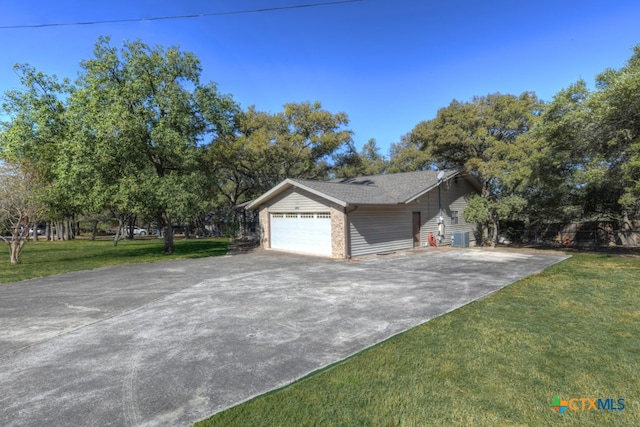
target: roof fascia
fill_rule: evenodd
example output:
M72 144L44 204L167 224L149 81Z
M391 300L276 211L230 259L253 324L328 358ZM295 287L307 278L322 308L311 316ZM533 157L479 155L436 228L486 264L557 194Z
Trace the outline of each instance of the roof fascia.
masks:
M436 188L443 182L452 178L457 175L462 171L458 170L450 174L445 178L441 181L440 181L435 184L428 187L410 198L403 203L407 204L411 203L414 201L420 197L421 197L435 188Z

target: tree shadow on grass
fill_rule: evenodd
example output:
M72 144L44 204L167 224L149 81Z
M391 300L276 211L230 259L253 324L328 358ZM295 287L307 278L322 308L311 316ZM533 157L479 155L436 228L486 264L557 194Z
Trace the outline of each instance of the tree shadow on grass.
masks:
M193 259L214 256L222 256L226 254L228 250L228 242L224 240L187 239L174 242L174 253L168 256L172 258L186 258ZM118 246L109 252L110 257L116 259L145 259L162 260L167 258L167 255L163 253L163 244L159 242L160 244L152 246Z
M214 256L224 256L228 250L228 241L224 240L190 239L188 240L178 240L174 242L174 253L169 255L163 253L163 244L160 240L142 245L122 242L116 246L105 247L101 250L67 250L67 256L57 256L48 260L44 259L37 260L40 265L49 262L57 263L90 261L98 259L106 265L123 263L148 262L159 261L169 259L185 258L192 259Z
M117 246L113 246L110 242L91 242L85 241L59 242L47 242L40 245L28 245L28 250L23 256L20 264L14 265L0 262L0 283L6 283L41 277L110 266L137 263L155 262L176 259L192 259L226 255L228 251L228 241L224 239L193 239L175 240L175 253L168 255L163 254L163 242L159 239L155 241L139 242L123 242Z

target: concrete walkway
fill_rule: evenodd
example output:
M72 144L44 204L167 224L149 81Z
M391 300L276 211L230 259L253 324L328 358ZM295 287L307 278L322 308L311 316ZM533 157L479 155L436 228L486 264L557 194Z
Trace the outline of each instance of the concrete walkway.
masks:
M251 398L284 385L412 327L482 297L565 258L556 254L531 254L470 249L377 256L356 261L340 261L264 251L244 255L113 267L9 284L0 287L0 426L185 426Z

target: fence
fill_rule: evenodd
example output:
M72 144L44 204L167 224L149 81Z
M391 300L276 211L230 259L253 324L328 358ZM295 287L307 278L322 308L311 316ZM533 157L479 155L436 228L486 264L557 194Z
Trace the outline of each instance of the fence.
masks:
M617 222L577 222L566 224L552 224L526 229L506 228L500 238L500 243L504 243L573 246L615 247L613 246L640 247L640 224L636 222L630 223L628 227L622 228Z

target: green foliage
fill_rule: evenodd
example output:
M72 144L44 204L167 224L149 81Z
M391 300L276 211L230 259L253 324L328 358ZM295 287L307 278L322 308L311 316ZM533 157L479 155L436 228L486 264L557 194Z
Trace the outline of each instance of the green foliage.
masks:
M555 95L554 100L544 106L540 122L522 137L522 143L531 148L527 162L531 167L531 174L524 194L528 201L527 213L531 222L553 222L577 219L581 215L577 207L580 189L573 171L583 167L585 160L585 146L586 142L582 136L586 130L585 124L587 119L584 113L583 105L588 95L585 81L580 81Z
M542 103L533 93L525 92L519 96L494 94L483 97L475 97L471 102L463 103L454 100L448 107L439 110L436 119L419 123L407 138L412 144L421 146L426 158L431 159L439 168L464 168L479 180L482 187L482 198L487 199L482 202L475 200L466 213L465 218L478 218L492 227L493 245L497 242L500 222L515 217L524 210L524 195L533 174L533 168L530 160L533 156L534 147L525 143L522 137L537 123Z
M597 77L594 91L589 91L585 82L581 80L567 89L560 91L544 109L541 125L532 132L532 139L536 138L542 149L537 163L539 167L537 199L544 202L543 191L552 196L546 198L548 207L554 202L567 217L592 219L596 218L626 221L628 216L638 217L640 213L639 190L640 168L638 164L640 144L640 47L636 47L633 55L624 67L619 70L608 69Z
M587 182L595 187L599 197L603 193L599 189L606 186L617 198L622 215L630 213L636 215L640 214L640 193L639 189L640 169L638 165L640 154L640 46L635 46L633 55L622 69L605 71L597 77L596 84L597 90L590 96L586 107L593 112L595 125L592 129L591 135L592 157L589 166L597 175ZM598 173L606 165L604 172Z
M219 95L214 85L202 86L199 81L201 66L195 55L172 48L152 48L139 41L125 43L120 51L109 45L109 38L101 38L96 45L93 58L82 62L82 73L70 101L72 118L75 125L73 138L68 145L68 166L70 179L80 181L94 211L109 209L117 213L154 214L170 229L173 218L184 217L202 210L200 200L212 194L213 182L208 183L202 164L200 144L207 134L219 139L231 129L230 121L238 110L229 96ZM172 252L171 232L165 232L165 252Z
M466 222L488 224L491 220L491 201L478 195L473 195L468 201L467 206L463 212L463 216Z
M79 215L102 216L109 212L110 217L120 221L130 218L149 218L170 228L176 218L186 222L201 221L212 211L231 213L234 205L256 196L286 178L324 179L343 161L348 161L354 154L347 114L325 111L319 102L286 104L282 112L275 114L241 110L229 95L219 93L214 83L200 83L201 65L196 55L174 48L150 47L140 41L124 42L120 48L112 46L108 37L101 37L96 43L92 57L81 62L81 70L75 85L46 75L27 65L17 66L25 90L6 92L2 107L10 118L0 129L0 155L29 171L37 180L32 194L47 206L46 219L65 220ZM171 233L166 233L165 251L172 251Z
M58 168L57 163L62 153L62 147L69 133L69 123L66 115L68 107L65 98L73 89L67 80L59 81L56 76L49 76L28 65L22 64L14 67L20 78L23 89L7 91L3 97L2 108L9 117L9 121L0 124L0 158L22 169L23 173L28 173L33 183L31 197L44 205L47 218L62 218L74 215L79 211L80 205L74 191L73 185L69 185L59 178L64 171Z
M359 176L366 176L383 174L387 171L389 164L388 160L382 155L375 139L372 138L364 145L359 153L355 153L350 159L344 159L343 163L336 170L333 175L337 178L343 178Z
M422 149L422 143L416 142L411 138L411 133L402 137L400 142L392 144L390 148L389 164L388 169L389 173L393 173L408 172L418 170L425 170L429 169L434 165L434 161L429 153Z
M351 131L344 128L348 123L348 117L343 113L333 114L323 109L320 102L313 103L285 104L283 112L273 114L257 111L251 106L247 111L238 113L235 119L235 134L220 139L211 145L206 155L210 168L216 170L219 175L218 188L228 204L234 205L250 199L268 190L286 178L325 179L334 168L334 159L342 153L352 148Z

